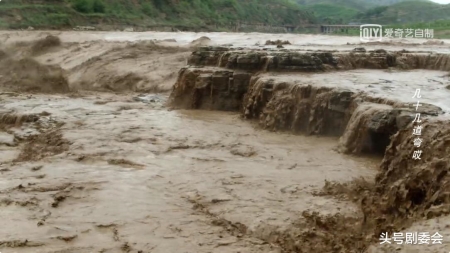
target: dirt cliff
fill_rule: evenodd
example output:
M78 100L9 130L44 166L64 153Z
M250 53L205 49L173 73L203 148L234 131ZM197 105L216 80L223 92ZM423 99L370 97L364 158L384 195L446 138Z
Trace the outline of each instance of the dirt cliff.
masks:
M404 129L399 131L393 136L390 144L386 150L384 158L380 167L382 172L376 177L377 185L377 193L384 197L382 204L383 205L382 214L386 216L392 209L396 212L387 216L393 222L400 218L404 219L419 218L431 218L449 214L450 213L449 178L448 172L450 168L449 154L450 148L450 130L448 127L448 121L429 119L421 123L422 129L422 133L421 137L424 141L420 149L414 146L414 140L418 136L411 134L411 129ZM413 152L417 150L422 150L420 160L411 159Z

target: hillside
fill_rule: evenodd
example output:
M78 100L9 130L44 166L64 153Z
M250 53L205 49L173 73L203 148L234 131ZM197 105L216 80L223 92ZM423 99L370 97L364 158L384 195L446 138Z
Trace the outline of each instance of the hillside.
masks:
M432 22L438 20L450 20L450 4L443 5L432 2L413 1L415 2L404 2L389 6L375 8L356 15L354 19L359 22L366 23L393 24L415 23L426 22Z
M26 28L30 26L37 28L68 28L87 25L101 27L113 27L120 28L126 26L152 27L161 25L196 29L202 27L207 29L230 30L237 22L254 23L263 23L274 25L309 23L314 22L314 16L288 0L248 0L242 1L232 0L108 0L10 0L0 2L0 28Z
M363 23L395 24L418 23L430 22L438 20L448 20L450 16L450 5L440 5L427 0L418 1L408 0L261 0L2 0L0 4L0 29L17 29L26 28L30 26L39 29L70 29L76 26L94 26L103 30L116 30L131 26L141 30L153 29L157 30L174 28L182 30L232 31L237 23L262 23L271 26L312 23L340 24L352 22Z
M314 14L321 23L330 24L339 24L348 23L352 19L361 12L357 8L347 7L344 5L324 3L316 4L304 7L303 8L308 11Z
M413 0L296 0L297 3L301 5L316 5L320 4L321 5L325 4L328 5L332 5L344 7L351 8L359 10L365 10L379 6L387 6L392 5L403 2L415 1ZM420 0L425 2L429 2L429 0Z
M297 3L301 5L304 10L311 12L316 16L321 23L326 23L330 24L337 23L346 23L364 18L371 18L376 15L385 10L387 6L399 6L400 8L408 6L405 10L419 10L422 8L421 4L428 6L429 5L439 5L427 0L297 0ZM416 4L417 2L421 3ZM413 15L412 19L414 19Z

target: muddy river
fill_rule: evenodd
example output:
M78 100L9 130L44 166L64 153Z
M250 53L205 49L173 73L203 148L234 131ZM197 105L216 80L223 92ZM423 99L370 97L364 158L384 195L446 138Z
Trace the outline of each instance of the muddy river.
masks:
M201 111L168 111L156 103L129 102L131 97L102 95L100 99L95 95L81 99L53 96L16 97L3 102L6 108L31 113L47 112L52 114L40 120L49 124L53 120L66 123L60 130L70 144L68 150L54 156L35 161L9 163L8 159L3 159L2 171L2 218L5 228L0 233L6 245L26 241L29 248L8 248L8 252L47 252L71 248L70 252L114 252L125 245L144 252L273 252L272 247L245 238L240 239L230 235L226 228L211 224L212 220L218 218L244 224L257 234L281 226L287 226L306 209L321 210L325 213L341 211L359 214L355 208L331 199L311 196L314 191L320 190L325 180L344 181L357 176L373 177L379 158L368 159L343 156L333 151L337 140L324 137L304 137L255 130L250 124L239 119L236 114ZM18 147L3 147L2 152L9 153L11 160L20 155ZM207 207L209 214L194 208L197 202ZM11 131L25 133L34 131L25 126ZM31 152L40 152L34 148Z
M337 151L338 137L310 136L268 131L260 128L254 121L243 120L239 112L226 112L199 110L173 110L165 105L180 68L184 66L193 46L192 41L202 36L209 37L214 45L229 44L252 47L273 38L290 40L293 44L285 48L352 50L359 38L333 37L326 36L243 34L52 32L32 32L0 32L4 52L11 53L11 58L30 57L39 64L55 64L67 76L69 92L16 90L11 85L25 79L27 87L44 87L49 79L38 79L41 73L52 73L53 69L38 69L36 76L30 69L29 75L12 74L28 71L30 65L14 65L9 62L10 72L0 73L5 80L0 91L0 176L0 253L85 253L89 252L216 253L279 253L288 251L277 243L277 237L297 224L304 211L317 212L321 215L339 214L360 219L363 215L357 204L347 200L318 194L327 181L344 183L359 178L373 182L383 157L378 155L348 156ZM401 75L360 70L348 73L305 76L303 80L375 92L373 85L393 99L396 92L407 98L415 87L424 89L435 82L441 82L441 87L429 90L427 101L439 100L443 109L448 110L450 104L439 97L447 81L442 71L417 71ZM441 252L450 242L450 230L434 219L414 224L416 230L435 229L448 238L446 244L425 249L411 246L402 248L403 252ZM393 51L411 47L443 53L450 52L447 44L430 45L422 41L399 41L382 47ZM60 37L62 44L33 53L27 45L50 34ZM160 40L151 50L134 41Z

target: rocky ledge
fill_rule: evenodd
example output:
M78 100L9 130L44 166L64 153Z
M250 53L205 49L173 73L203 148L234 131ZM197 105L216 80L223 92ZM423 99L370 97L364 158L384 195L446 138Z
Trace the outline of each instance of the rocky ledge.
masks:
M395 52L388 52L382 49L377 50L367 51L363 48L356 48L351 51L311 51L289 50L285 49L281 50L275 50L266 48L261 50L254 50L250 51L244 48L231 49L224 47L202 47L191 55L188 61L188 65L222 67L235 70L258 71L294 71L299 72L358 69L356 68L386 69L392 67L407 69L429 69L450 71L450 57L445 54L438 54L430 52L413 52L404 50Z
M188 62L190 65L180 70L178 79L173 89L170 101L171 105L179 108L241 111L243 118L258 120L261 126L270 130L285 130L299 133L341 136L340 148L342 152L353 153L369 152L383 153L390 142L390 137L400 130L408 128L412 120L413 114L416 110L411 102L405 106L405 101L385 97L382 92L375 95L367 94L363 91L346 87L331 87L319 81L302 81L310 73L327 73L335 71L366 68L392 70L419 69L450 70L450 56L420 52L387 52L381 49L367 52L361 49L345 52L301 51L233 50L222 47L205 47L193 52ZM434 104L425 104L416 111L424 117L443 115L445 111ZM444 86L443 92L450 93Z
M339 77L343 69L346 74L356 69L376 69L395 75L416 69L450 71L450 55L408 51L388 52L384 50L366 51L361 49L345 52L266 50L253 50L206 47L192 53L187 66L180 70L178 79L172 91L169 103L176 108L239 111L243 118L257 120L262 127L268 130L320 135L340 136L339 151L346 153L375 153L384 156L374 189L369 189L360 205L366 216L363 224L371 224L372 229L363 238L378 238L379 232L402 229L407 221L450 214L450 178L448 174L450 167L450 149L449 104L450 91L446 87L449 83L449 73L441 73L441 81L436 81L436 71L424 80L432 82L424 87L438 95L417 107L402 94L388 96L392 86L382 86L378 93L358 88L358 80L346 85L328 85L329 81ZM413 121L417 112L421 114L425 145L420 160L412 159L414 148ZM410 89L407 96L412 97L415 89ZM349 82L344 78L341 83ZM312 74L320 76L311 78Z

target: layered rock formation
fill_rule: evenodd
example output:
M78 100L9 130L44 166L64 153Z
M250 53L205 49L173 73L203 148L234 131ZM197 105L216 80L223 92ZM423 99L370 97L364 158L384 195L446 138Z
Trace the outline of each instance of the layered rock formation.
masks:
M404 69L429 69L450 71L450 59L449 55L423 52L411 52L406 50L395 52L388 52L382 49L370 51L359 51L357 50L345 52L327 51L299 51L283 49L279 50L268 49L256 50L250 50L242 48L234 49L233 50L225 47L203 47L193 53L188 61L188 65L201 66L214 66L251 71L297 71L340 70L345 70L361 68L384 69L391 67L396 67Z
M396 52L355 50L350 52L276 51L215 48L208 47L194 52L188 62L190 66L181 70L170 100L172 106L191 109L206 109L240 111L243 118L257 120L263 128L275 131L289 131L295 133L340 136L339 151L347 153L376 153L384 156L380 172L377 176L375 187L356 193L358 199L365 217L363 221L351 221L368 228L356 238L362 249L382 232L397 231L416 219L428 218L450 214L450 178L448 174L450 167L450 143L449 112L435 105L423 103L420 108L415 108L413 104L400 100L386 97L381 94L374 95L361 90L304 81L309 73L359 69L384 69L399 70L422 69L450 71L450 57L446 55L402 51ZM413 146L412 123L415 113L421 113L424 142L420 161L412 159L413 151L418 149ZM325 235L325 240L330 249L346 240L330 231L318 231ZM286 241L278 241L279 244L290 245L297 240L286 234ZM322 242L313 241L307 248L313 250ZM337 222L335 231L347 229L344 221L340 226ZM447 92L445 84L441 83L443 92ZM289 250L298 250L293 248L285 247Z
M244 95L247 91L250 74L248 73L220 69L208 68L199 69L195 68L184 68L180 70L179 78L171 95L172 99L172 105L185 108L200 109L229 110L234 111L239 110Z
M279 51L257 50L233 50L223 47L203 47L193 53L188 61L189 66L181 70L176 84L171 95L171 104L176 107L196 109L205 109L235 111L241 111L244 118L258 120L261 126L269 130L284 130L296 133L342 136L340 143L340 151L348 153L357 153L366 152L383 154L390 141L390 137L400 129L404 129L409 124L412 110L399 101L376 96L371 96L356 90L302 82L301 76L286 78L287 73L297 72L301 73L324 72L355 69L359 68L382 69L394 68L407 69L422 68L440 70L450 70L450 57L444 55L417 53L402 51L389 53L383 50L367 51L360 50L348 52ZM438 115L444 112L436 106L429 105L420 109L424 115Z

